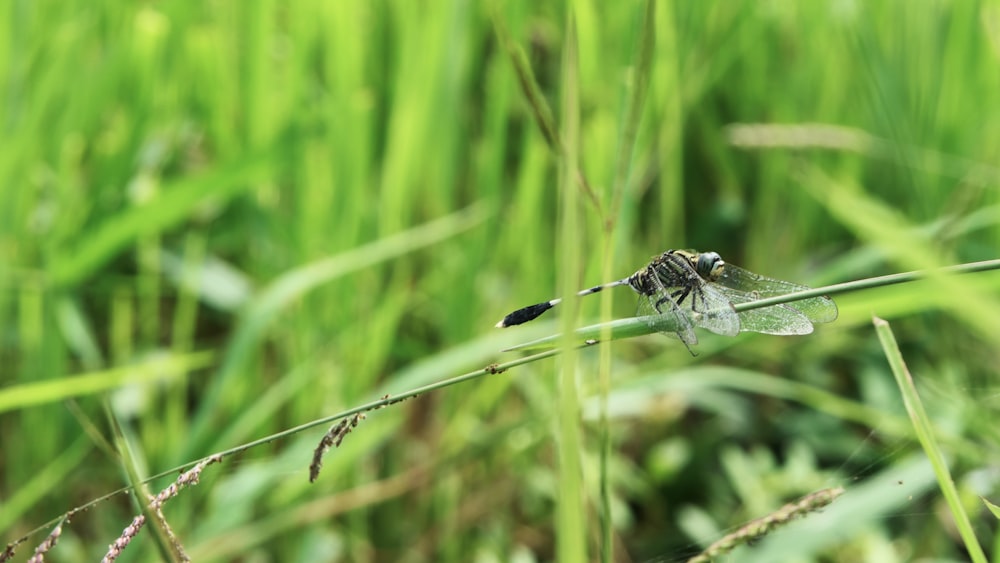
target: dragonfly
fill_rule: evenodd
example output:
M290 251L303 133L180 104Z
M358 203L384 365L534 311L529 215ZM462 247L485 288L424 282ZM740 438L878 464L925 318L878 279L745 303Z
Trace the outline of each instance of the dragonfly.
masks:
M691 347L699 343L693 328L700 327L720 335L734 336L742 331L778 335L801 335L813 332L813 323L831 322L837 318L838 310L833 300L825 296L815 297L790 303L748 310L737 314L734 305L806 290L807 286L766 277L725 262L718 253L683 250L669 250L655 257L644 267L627 277L579 291L576 295L581 297L619 286L628 285L640 296L637 315L646 318L651 327L663 333L680 339L693 354ZM533 320L564 300L557 298L518 309L505 316L495 327L501 328L519 325Z

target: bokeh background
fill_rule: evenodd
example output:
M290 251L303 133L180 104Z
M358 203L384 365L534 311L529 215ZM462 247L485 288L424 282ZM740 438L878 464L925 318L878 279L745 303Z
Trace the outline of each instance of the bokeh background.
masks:
M1000 233L1000 3L989 1L652 2L532 2L520 1L13 2L0 9L2 100L0 155L0 536L6 543L92 499L127 485L126 467L148 475L408 389L519 356L500 349L559 331L560 314L500 332L493 323L514 308L627 275L669 247L711 250L752 271L813 286L996 257ZM960 561L968 558L915 436L871 325L873 313L891 321L984 550L1000 551L996 522L979 498L998 500L1000 277L986 273L839 295L840 319L804 337L699 335L698 357L657 334L611 344L607 420L600 421L600 351L580 351L569 390L560 359L534 362L372 412L327 459L317 483L308 483L308 463L325 426L299 432L227 458L166 506L163 514L195 561L549 561L574 542L596 560L602 540L600 465L606 464L616 561L683 561L728 532L814 490L844 485L848 493L831 506L730 555L732 561ZM95 560L137 512L125 494L76 515L48 557L54 561ZM567 449L581 470L579 526L558 515ZM524 80L539 91L562 138L561 150L548 144ZM146 529L124 553L125 562L160 558L155 535ZM624 289L609 293L614 318L632 315L635 298ZM581 300L581 322L598 320L601 300ZM569 431L558 417L578 399L580 415ZM590 192L563 172L575 157ZM23 561L48 527L17 549ZM534 74L514 72L519 53Z

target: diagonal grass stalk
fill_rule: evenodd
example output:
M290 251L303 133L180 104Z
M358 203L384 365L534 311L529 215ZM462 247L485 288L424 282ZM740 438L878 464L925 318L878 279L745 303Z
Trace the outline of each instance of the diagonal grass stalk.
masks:
M250 450L255 447L270 443L316 427L323 426L354 415L376 410L427 393L486 376L499 374L518 366L556 356L563 352L560 348L520 358L507 362L488 365L481 369L430 384L422 386L391 396L387 396L332 415L320 418L204 457L160 472L142 479L139 483L145 485L157 480L183 471L212 458L223 458ZM74 512L86 510L120 494L131 492L134 487L126 486L94 499L68 512ZM20 539L11 543L18 543L56 524L64 518L65 514L50 520L28 532Z
M950 473L946 459L935 437L934 426L924 409L912 377L905 363L888 322L877 317L873 317L873 324L901 394L915 433L932 466L940 487L971 559L976 563L986 563L987 559L975 535L968 515L962 505L960 497Z

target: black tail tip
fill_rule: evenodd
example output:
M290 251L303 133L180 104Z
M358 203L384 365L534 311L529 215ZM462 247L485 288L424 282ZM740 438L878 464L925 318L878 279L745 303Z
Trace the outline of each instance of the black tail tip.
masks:
M504 328L521 324L535 319L553 306L552 302L543 302L520 309L507 315L499 322L494 326L497 328Z

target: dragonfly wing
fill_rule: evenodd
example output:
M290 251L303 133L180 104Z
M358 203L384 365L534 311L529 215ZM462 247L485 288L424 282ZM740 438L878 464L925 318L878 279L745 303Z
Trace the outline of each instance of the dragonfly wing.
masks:
M829 296L822 296L796 301L785 305L796 309L800 311L809 319L813 322L825 323L835 321L838 316L838 310L834 301Z
M735 336L741 331L741 321L730 300L718 288L703 282L692 289L685 304L695 324L717 334L728 336Z
M719 285L746 294L741 302L751 301L759 299L784 295L810 289L806 286L763 276L730 264L726 264L722 274L716 281ZM836 319L838 315L838 310L835 303L830 297L821 296L788 303L780 306L797 310L811 322L830 322ZM805 334L793 332L787 334Z
M694 325L686 313L671 299L667 293L660 292L647 295L643 295L639 298L637 315L649 319L649 325L663 334L680 339L689 347L697 344L698 340L694 330Z
M812 322L800 311L792 307L783 305L768 307L750 310L739 313L741 331L747 332L755 332L774 335L803 335L813 332ZM719 285L718 289L729 298L732 303L741 303L754 300L753 295L725 287Z
M709 284L698 273L685 254L671 251L663 254L651 264L644 279L653 293L668 295L687 314L695 325L720 335L735 336L740 332L740 320L729 300L713 285Z

